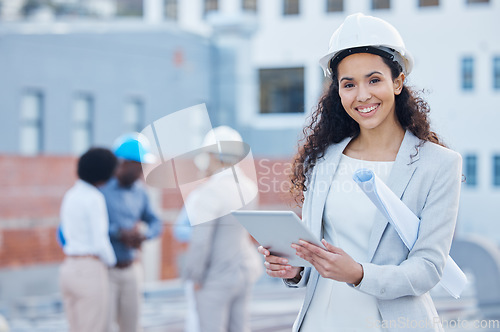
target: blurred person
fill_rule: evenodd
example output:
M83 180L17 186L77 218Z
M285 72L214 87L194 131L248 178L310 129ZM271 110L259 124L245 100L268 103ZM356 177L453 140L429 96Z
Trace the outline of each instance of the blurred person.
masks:
M304 132L306 136L294 161L292 178L292 191L303 204L302 211L303 220L316 236L323 239L324 249L302 240L292 245L298 256L310 262L314 267L302 268L289 266L286 259L272 255L265 248L259 247L259 251L265 256L266 271L269 276L282 278L289 287L307 287L305 299L292 331L312 332L331 331L399 331L417 326L420 331L444 331L429 292L440 280L449 253L458 213L461 179L461 155L445 147L430 127L428 117L429 105L404 83L412 68L413 60L397 30L381 19L357 13L349 16L331 36L329 53L320 60L326 75L332 79L329 89L320 100L317 108ZM421 220L418 238L410 251L395 230L352 180L353 173L360 168L372 169Z
M183 271L183 278L192 283L199 324L199 331L208 332L250 332L248 306L253 285L263 271L262 262L248 233L232 216L224 213L229 207L236 206L241 202L240 197L228 193L234 193L235 186L239 185L243 196L248 197L257 191L257 184L239 171L237 182L232 172L223 172L232 166L239 170L236 164L245 154L243 144L238 143L220 154L218 149L200 154L195 160L196 167L209 178L190 194L185 203L188 216L195 226L191 228L190 240ZM203 146L217 147L217 141L242 142L242 138L236 130L226 126L221 126L214 129L206 135ZM256 207L256 199L245 208ZM198 223L200 219L207 222Z
M119 161L114 175L101 189L106 201L109 217L109 234L117 261L115 265L109 269L110 293L110 312L108 324L108 331L114 331L115 322L120 332L133 332L140 331L140 310L142 299L142 290L143 274L142 265L138 259L138 251L145 240L159 236L162 229L161 221L154 213L144 186L139 180L142 174L141 162L151 162L155 157L149 151L149 144L144 136L138 133L134 133L119 137L114 143L114 152Z
M102 331L107 332L107 323L109 303L109 295L108 266L116 265L116 258L109 239L108 230L108 214L104 197L97 187L106 183L110 178L117 164L117 159L110 150L102 148L91 148L79 158L77 172L79 179L71 189L64 196L61 208L61 230L64 234L65 242L63 249L66 257L60 269L60 285L63 298L64 308L69 324L69 331L74 332Z
M185 290L186 304L185 332L200 332L199 323L194 294L194 286L192 281L186 280L184 286ZM191 237L191 226L185 206L183 206L174 224L173 233L175 239L180 243L188 243ZM181 270L183 269L185 261L185 253L178 256L180 263Z

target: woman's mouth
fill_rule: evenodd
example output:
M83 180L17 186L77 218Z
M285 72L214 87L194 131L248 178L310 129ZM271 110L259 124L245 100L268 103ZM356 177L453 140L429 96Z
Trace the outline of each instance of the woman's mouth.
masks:
M369 115L370 115L375 112L378 108L379 104L375 104L375 105L368 106L358 107L356 109L360 114L364 116Z

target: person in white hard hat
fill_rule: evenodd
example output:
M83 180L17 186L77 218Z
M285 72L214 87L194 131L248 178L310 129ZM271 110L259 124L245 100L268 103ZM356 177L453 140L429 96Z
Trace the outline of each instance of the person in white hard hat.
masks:
M413 66L413 60L397 30L384 20L361 14L354 14L347 17L331 38L329 52L319 61L326 75L332 79L329 89L322 97L305 131L307 135L300 146L293 165L292 192L302 205L302 216L305 223L317 237L322 239L325 249L303 241L292 245L298 255L311 263L314 268L301 268L288 265L286 260L270 254L265 248L259 247L259 251L265 256L266 271L270 276L282 278L289 287L307 287L305 300L294 326L294 331L399 331L417 327L423 331L443 331L439 318L429 292L439 282L449 252L457 218L461 181L461 155L448 149L430 128L428 117L429 105L404 83ZM419 235L412 249L408 250L396 231L356 185L352 178L354 172L361 168L371 169L420 219Z
M186 211L192 225L189 245L184 264L183 278L194 285L194 296L198 319L197 331L208 332L250 332L248 307L252 286L263 271L262 262L246 230L229 213L229 208L241 204L240 197L233 194L235 186L239 186L242 196L249 197L257 191L257 184L239 170L237 164L246 153L240 134L235 130L226 126L221 126L214 129L207 134L203 143L206 150L195 159L196 166L208 178L206 182L194 190L185 202ZM256 208L257 198L244 207L245 208ZM234 174L231 170L232 166L237 170ZM237 183L234 175L237 174Z

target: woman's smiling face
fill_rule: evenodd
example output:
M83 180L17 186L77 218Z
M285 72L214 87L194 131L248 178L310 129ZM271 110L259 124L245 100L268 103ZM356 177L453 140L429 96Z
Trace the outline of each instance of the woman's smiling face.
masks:
M361 131L370 130L390 130L395 128L393 126L400 126L395 113L395 95L400 95L405 75L401 74L393 81L390 67L386 64L380 56L367 53L359 53L348 56L341 61L337 68L337 75L339 82L339 93L344 110L359 124Z

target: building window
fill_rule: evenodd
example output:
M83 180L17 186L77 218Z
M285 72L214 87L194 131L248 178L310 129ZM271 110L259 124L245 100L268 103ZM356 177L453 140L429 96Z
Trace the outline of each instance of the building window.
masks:
M465 184L469 186L476 186L478 181L477 176L477 167L478 169L477 163L478 163L476 155L468 155L466 156L465 157L465 170L464 168L465 176Z
M489 3L489 0L466 0L466 3L469 4L484 3Z
M243 0L242 3L242 7L244 11L255 12L257 11L257 0Z
M390 0L372 0L372 9L390 9Z
M290 15L298 15L299 13L299 0L284 0L284 14L285 16Z
M419 0L419 7L430 7L439 6L439 0Z
M262 69L259 71L260 91L260 113L266 114L269 113L300 113L304 111L304 67L299 68Z
M165 0L164 6L165 14L165 18L169 20L176 21L177 21L178 17L178 0Z
M142 16L143 14L143 1L146 1L144 0L122 0L120 1L116 1L116 6L117 16ZM82 1L77 1L77 3L82 3Z
M493 86L494 84L494 89L500 89L500 57L495 57L493 60L494 73L493 74L494 76L493 81L494 79Z
M493 185L499 187L500 185L500 155L494 155L493 158Z
M344 1L342 0L327 0L327 12L342 12L344 9Z
M473 58L469 57L467 57L462 59L462 88L465 90L472 90L473 88L473 76L474 62Z
M144 105L141 99L131 99L126 103L124 111L124 118L125 132L141 132L144 128Z
M72 150L75 155L80 155L90 148L93 143L93 100L90 96L84 95L80 95L75 98L73 105L73 139L72 143L73 147Z
M21 154L30 156L38 154L42 151L43 147L43 94L40 92L35 92L31 91L24 94L21 101L20 120L20 152Z
M204 0L204 16L211 12L219 10L218 9L218 0Z

